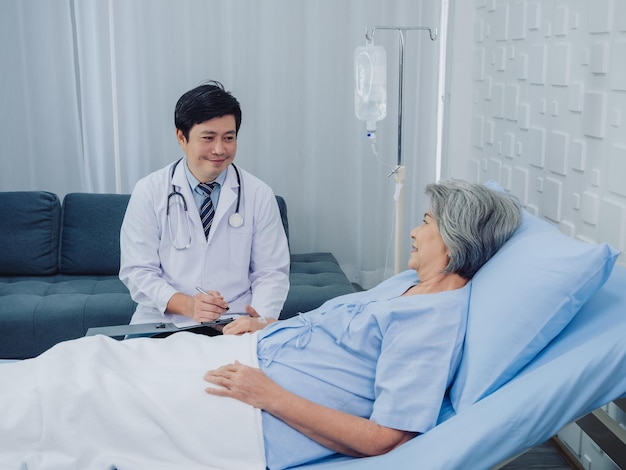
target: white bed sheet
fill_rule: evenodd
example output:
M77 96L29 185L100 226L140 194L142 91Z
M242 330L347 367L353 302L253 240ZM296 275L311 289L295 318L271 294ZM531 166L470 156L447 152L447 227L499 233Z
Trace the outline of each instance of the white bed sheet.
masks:
M615 399L626 395L626 269L616 266L608 281L585 305L563 332L523 370L516 377L492 394L458 414L454 414L449 404L442 411L443 422L430 431L383 456L360 459L339 458L298 467L304 469L342 469L377 470L382 468L434 470L473 469L489 469L512 457L549 439L567 424Z
M191 333L178 333L162 340L139 338L122 342L100 335L59 344L36 359L0 365L0 383L12 383L11 387L0 387L0 452L0 470L115 469L127 470L218 469L266 469L260 410L233 399L209 395L204 391L209 384L202 379L205 371L236 360L257 368L256 335L221 336L210 339ZM77 343L91 346L75 348Z

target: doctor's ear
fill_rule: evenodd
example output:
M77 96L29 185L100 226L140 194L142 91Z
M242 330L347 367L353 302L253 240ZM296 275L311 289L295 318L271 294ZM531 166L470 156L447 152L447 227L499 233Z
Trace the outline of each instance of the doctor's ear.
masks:
M182 145L186 143L186 139L184 134L182 130L178 129L176 129L176 137L180 145Z

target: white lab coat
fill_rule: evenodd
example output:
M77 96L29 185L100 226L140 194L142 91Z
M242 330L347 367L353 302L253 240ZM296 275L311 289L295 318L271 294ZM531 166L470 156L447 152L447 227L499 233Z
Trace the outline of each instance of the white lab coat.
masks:
M220 195L208 240L206 240L199 214L186 177L183 158L171 177L172 164L140 179L131 196L121 229L121 264L119 276L138 305L130 323L172 321L179 325L194 324L192 319L178 315L164 313L168 302L174 293L181 292L192 296L197 294L196 288L219 291L230 306L229 313L245 313L244 306L249 303L260 315L278 318L289 289L289 250L276 199L270 187L254 176L240 169L242 187L239 213L244 217L242 227L234 228L228 224L229 216L235 213L238 185L235 170L229 165ZM186 217L189 221L191 239L189 248L178 250L173 245L166 213L169 195L172 191L172 185L184 196L188 209L185 215L180 196L170 200L170 216L175 234L178 214L183 228L177 239L176 247L186 246L188 238Z

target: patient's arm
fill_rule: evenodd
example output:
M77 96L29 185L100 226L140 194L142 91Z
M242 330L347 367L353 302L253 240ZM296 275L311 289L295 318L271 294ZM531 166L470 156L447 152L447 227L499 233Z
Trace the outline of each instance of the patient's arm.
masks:
M236 362L205 374L205 380L221 387L217 388L210 387L206 389L209 394L234 398L266 411L284 421L292 427L324 446L343 454L360 457L383 454L416 436L417 433L399 430L379 425L372 421L319 405L287 391L274 382L260 370Z

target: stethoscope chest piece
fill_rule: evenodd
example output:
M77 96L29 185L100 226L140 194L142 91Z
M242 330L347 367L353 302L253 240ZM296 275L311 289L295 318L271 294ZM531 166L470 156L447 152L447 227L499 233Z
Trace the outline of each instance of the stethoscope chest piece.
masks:
M240 213L236 212L229 217L229 225L234 228L238 228L242 226L244 221L244 220Z

